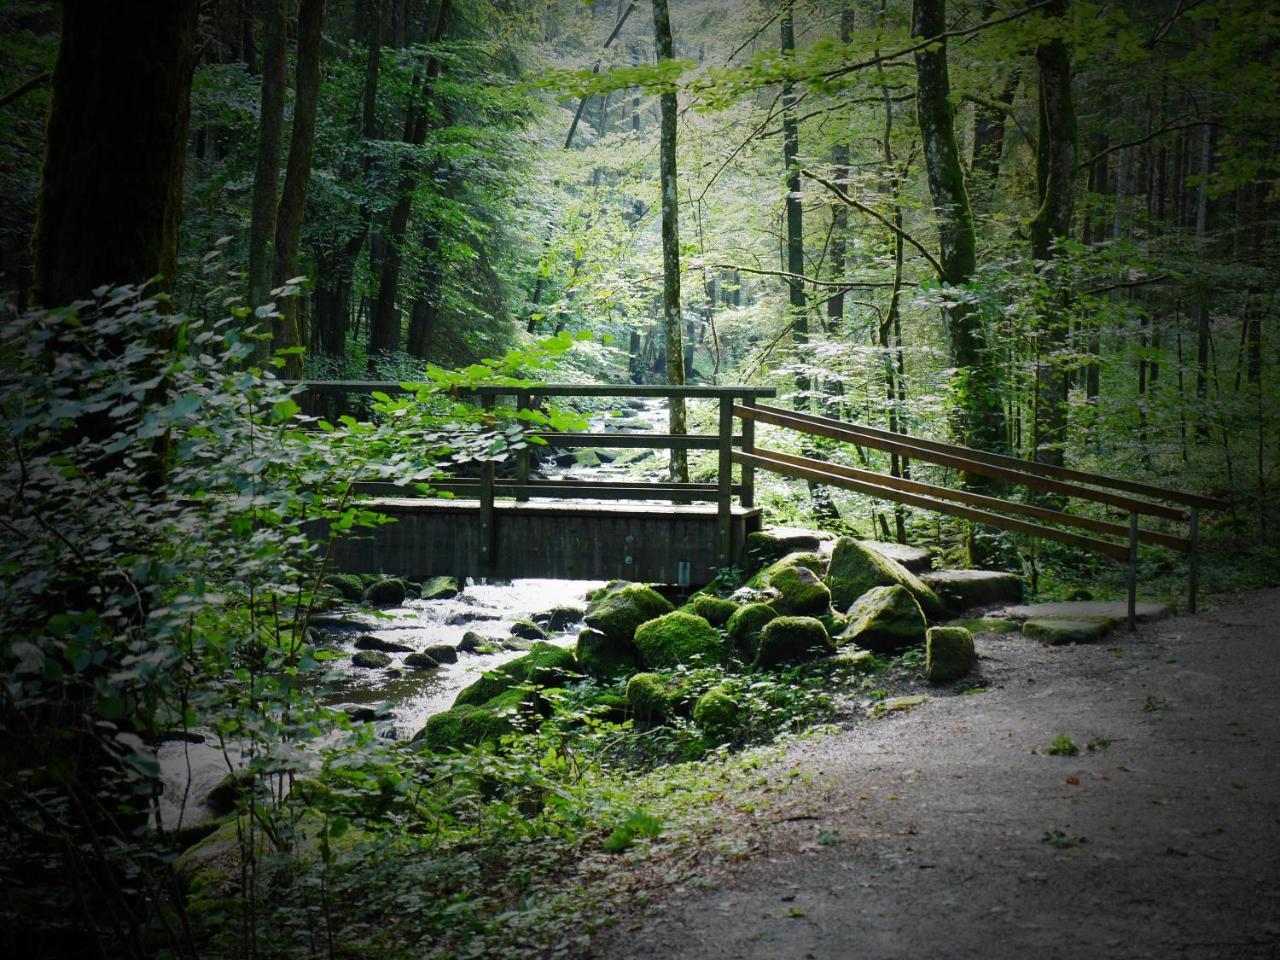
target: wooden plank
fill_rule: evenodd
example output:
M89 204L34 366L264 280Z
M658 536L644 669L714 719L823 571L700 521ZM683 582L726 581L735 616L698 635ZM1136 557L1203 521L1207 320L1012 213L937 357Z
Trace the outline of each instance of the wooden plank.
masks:
M741 466L741 480L742 490L741 501L743 506L750 507L754 506L755 487L754 482L754 467L744 462ZM755 453L755 419L744 418L743 423L741 443L741 448L745 453ZM743 398L743 406L754 407L756 403L755 398Z
M651 397L669 398L674 397L698 398L741 397L776 397L776 388L741 385L623 385L601 384L539 384L535 383L518 386L487 385L476 388L475 393L481 396L509 396L525 389L537 396L622 397L640 398Z
M732 515L732 500L733 405L731 397L721 397L719 408L718 498L718 542L720 565L727 568L732 565L734 554Z
M1128 526L1088 517L1081 517L1044 507L1016 502L878 473L760 448L757 453L761 456L806 467L827 471L865 482L907 492L924 494L988 509L1027 516L1046 521L1121 537L1128 537ZM1191 544L1189 540L1154 531L1140 530L1138 534L1140 540L1183 552L1189 552Z
M753 408L735 405L737 415L815 435L882 450L994 478L1061 495L1103 503L1126 511L1183 521L1187 517L1180 511L1166 506L1056 480L1034 474L930 450L904 440L882 438L847 426L831 426L844 421L814 422L820 419L764 406ZM889 437L905 436L889 433Z
M531 450L526 446L517 451L517 479L522 483L529 483L531 470ZM530 409L532 402L532 396L526 392L517 395L517 411Z
M855 491L874 497L975 520L988 525L1083 548L1120 560L1128 559L1128 549L1126 545L1101 540L992 513L958 504L896 490L827 472L808 468L761 456L734 452L733 459L738 463L750 462L757 467L800 479L811 480Z
M648 433L577 433L565 432L561 433L540 433L535 435L547 441L547 446L559 448L588 447L611 448L679 449L716 449L720 443L718 435L702 434L681 435ZM735 444L742 438L734 437Z
M867 435L889 440L904 440L920 448L941 453L950 453L975 461L1068 481L1121 490L1159 500L1165 500L1208 509L1225 509L1230 506L1224 501L1200 495L1154 485L1037 462L894 432L855 423L814 415L804 415L813 420L830 425L846 427ZM795 412L762 404L760 409L787 414Z
M494 506L495 492L495 465L493 461L488 461L481 464L479 491L480 506L479 515L479 539L482 567L486 570L496 570L496 554L497 536ZM493 406L493 398L486 397L482 399L482 407L489 412Z

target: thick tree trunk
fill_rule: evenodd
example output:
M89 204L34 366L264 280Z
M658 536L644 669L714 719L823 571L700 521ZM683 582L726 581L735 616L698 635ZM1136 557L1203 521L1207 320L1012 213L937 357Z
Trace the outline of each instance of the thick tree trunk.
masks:
M52 81L52 97L34 243L34 297L40 305L54 307L88 296L99 285L141 282L159 275L158 289L169 293L174 289L198 0L99 1L63 4L61 42Z
M1049 287L1048 308L1041 319L1041 345L1037 371L1037 384L1035 460L1043 463L1063 465L1067 423L1067 377L1059 354L1066 348L1066 293L1054 289L1059 286L1055 260L1059 253L1056 244L1069 236L1073 214L1076 141L1076 121L1072 97L1070 56L1064 42L1056 37L1039 45L1036 51L1040 80L1039 109L1039 140L1037 150L1037 180L1040 205L1031 223L1032 255L1043 282ZM1046 9L1049 16L1061 18L1065 13L1067 0L1056 0Z
M799 148L798 124L795 117L794 106L795 95L793 85L786 83L781 92L783 143L783 159L787 191L785 203L786 238L786 271L793 276L788 281L788 294L792 332L797 347L801 347L808 342L807 298L803 281L797 278L805 275L800 169L797 159ZM789 3L785 6L781 21L781 53L789 57L795 49L794 34L793 5ZM810 383L807 377L799 374L796 381L797 395L795 405L797 409L808 408Z
M264 42L255 176L251 207L248 266L248 306L256 308L270 301L272 252L274 242L279 192L279 164L283 135L287 56L286 43L286 0L262 0L262 15L264 27Z
M676 158L677 114L677 96L673 89L660 94L660 167L662 222L663 276L663 294L662 301L667 361L666 366L667 383L680 386L685 382L683 364L679 361L683 356L681 321L677 167ZM652 0L656 53L658 61L674 59L673 46L667 0ZM683 398L672 398L669 408L669 433L683 435L686 431L685 404ZM670 463L672 481L688 482L687 452L683 450L672 450Z
M320 48L326 0L299 0L294 113L286 171L276 223L274 282L278 287L296 275L300 240L311 170L320 75ZM302 346L304 342L301 329L298 297L284 299L280 315L273 327L273 350ZM302 374L302 358L296 354L286 358L285 377L300 378Z

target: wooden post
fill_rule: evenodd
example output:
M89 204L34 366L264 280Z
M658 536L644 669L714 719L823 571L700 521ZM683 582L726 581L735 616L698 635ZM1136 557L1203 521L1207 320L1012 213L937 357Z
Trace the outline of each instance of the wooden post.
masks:
M531 451L527 445L517 453L517 478L519 483L527 484L530 478L531 464ZM516 395L516 402L517 412L532 408L532 394L528 392L521 392ZM518 502L527 502L529 498L527 495L521 495L516 498Z
M719 562L722 568L731 566L733 562L732 471L733 406L734 397L724 395L720 398L719 415L719 427L718 497Z
M1192 507L1190 511L1190 525L1189 536L1190 546L1188 552L1189 575L1188 586L1188 609L1191 614L1197 614L1198 573L1198 535L1199 531L1198 508Z
M741 483L742 487L741 500L742 506L746 508L754 508L754 465L745 462L741 467ZM743 418L742 437L742 452L752 455L755 451L755 420L748 418ZM751 395L742 397L742 405L748 407L754 407L756 403L755 397Z
M1128 626L1130 632L1136 632L1136 601L1138 546L1138 516L1136 512L1130 513L1128 555Z
M495 545L496 547L494 497L495 464L491 461L486 461L481 464L479 496L479 518L480 554L484 570L491 575L496 568ZM484 411L492 412L494 405L494 396L486 394L481 397L481 406Z

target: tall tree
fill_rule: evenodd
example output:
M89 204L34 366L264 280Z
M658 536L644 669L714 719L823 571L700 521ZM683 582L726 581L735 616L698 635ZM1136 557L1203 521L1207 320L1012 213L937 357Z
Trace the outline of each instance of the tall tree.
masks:
M52 80L52 97L34 243L34 297L41 305L56 306L87 296L99 285L142 281L159 275L159 289L172 292L175 280L198 0L102 0L63 5L61 42Z
M286 170L275 227L274 282L278 287L295 276L305 207L311 172L320 76L320 48L325 10L325 0L300 0L298 18L294 112ZM280 315L273 325L273 349L299 347L303 344L297 298L291 297L282 302ZM286 360L285 375L294 378L302 377L301 356L291 355Z
M268 302L271 288L272 249L274 244L279 192L279 162L283 136L287 56L286 0L261 0L264 31L264 42L255 176L251 205L248 268L248 304L255 308Z
M666 350L666 371L668 384L681 385L685 383L681 324L677 165L676 160L677 116L677 97L674 89L666 89L660 95L660 152L659 156L662 216L663 288L662 302ZM674 59L673 45L667 0L652 0L656 55L659 61ZM686 433L685 404L683 398L671 398L669 410L669 429L672 434ZM683 450L671 450L670 469L672 480L688 482L687 452Z
M799 347L808 342L807 296L802 278L805 274L800 169L798 162L799 143L798 124L795 114L795 94L793 84L784 83L781 94L783 144L783 159L787 190L785 204L786 271L791 275L788 279L789 318L795 343ZM793 3L787 0L780 20L781 52L784 57L791 57L795 50ZM797 409L809 407L808 391L810 386L807 376L797 375L796 385L798 393L795 403Z

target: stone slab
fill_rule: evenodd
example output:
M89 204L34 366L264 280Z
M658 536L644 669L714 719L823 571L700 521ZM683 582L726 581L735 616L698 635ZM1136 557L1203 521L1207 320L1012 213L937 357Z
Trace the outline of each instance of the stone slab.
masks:
M1022 621L1033 619L1089 620L1104 619L1114 621L1127 620L1127 604L1123 601L1063 601L1061 602L1013 605L986 613L988 618ZM1174 614L1170 605L1153 602L1138 602L1136 606L1136 619L1140 622L1148 622L1166 618Z
M914 573L919 573L932 570L932 552L926 548L890 542L863 540L861 542L885 556L897 562L908 570Z
M1021 578L1014 573L972 569L935 571L920 574L920 578L938 594L949 608L957 612L1002 603L1017 603L1023 599L1023 586Z

